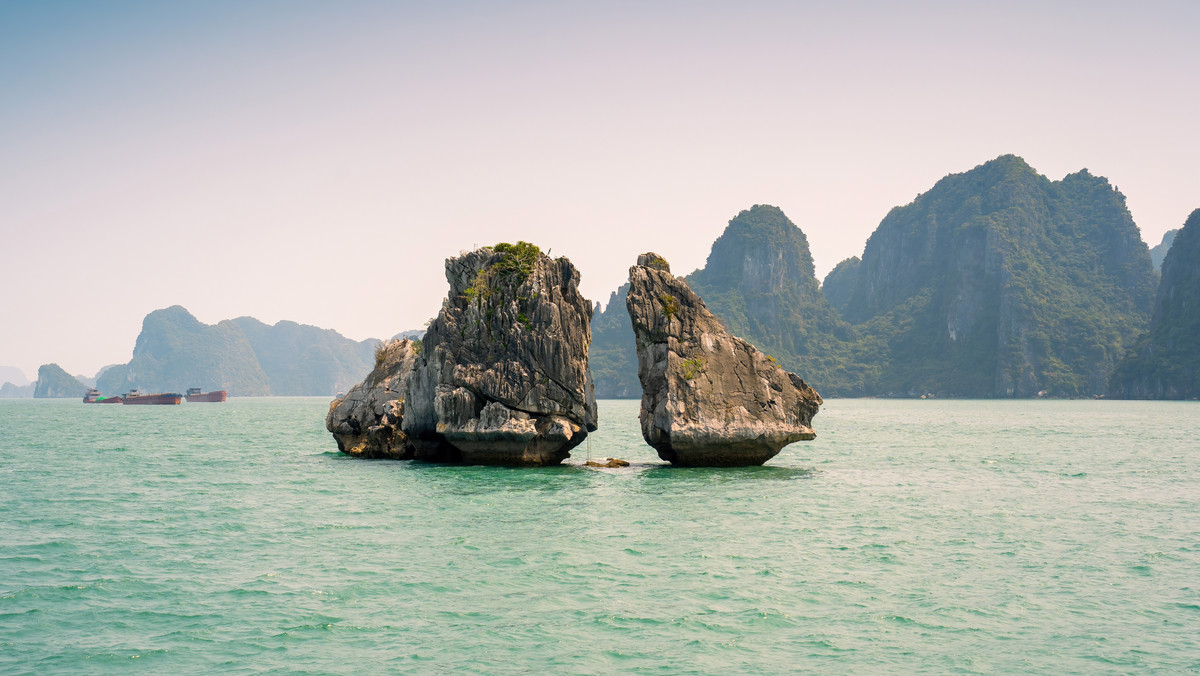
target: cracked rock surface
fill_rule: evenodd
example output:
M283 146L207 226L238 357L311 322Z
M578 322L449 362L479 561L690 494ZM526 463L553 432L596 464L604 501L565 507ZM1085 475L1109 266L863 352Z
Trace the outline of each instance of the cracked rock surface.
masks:
M332 401L326 420L326 427L335 437L340 451L349 455L366 458L409 459L413 457L413 448L400 428L404 413L404 397L407 377L413 369L419 344L409 340L393 340L378 348L376 365L364 381L355 385L342 397Z
M559 464L597 426L597 408L588 364L592 304L578 292L579 273L566 258L550 258L531 245L521 244L486 247L446 260L446 276L451 288L441 310L428 329L408 383L402 427L418 460L496 465L535 466Z
M737 466L760 465L776 455L787 444L816 437L810 423L823 402L819 394L796 375L783 370L774 360L743 340L728 333L684 279L672 275L666 261L656 254L646 253L630 269L630 286L626 302L636 338L639 377L643 391L639 417L643 436L665 461L684 466Z

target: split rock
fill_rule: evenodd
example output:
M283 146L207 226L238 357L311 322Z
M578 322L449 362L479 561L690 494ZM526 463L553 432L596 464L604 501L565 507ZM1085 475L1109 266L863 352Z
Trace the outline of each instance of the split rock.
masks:
M648 252L630 270L630 286L626 301L636 339L639 377L643 390L640 419L643 436L665 461L684 466L739 466L760 465L777 454L787 444L816 437L810 423L823 402L819 394L796 375L783 370L772 358L728 332L683 279L672 275L665 258Z

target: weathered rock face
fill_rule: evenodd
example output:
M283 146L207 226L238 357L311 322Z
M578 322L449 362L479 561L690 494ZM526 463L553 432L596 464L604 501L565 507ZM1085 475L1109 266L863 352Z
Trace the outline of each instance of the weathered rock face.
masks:
M797 375L784 371L774 360L740 338L730 335L683 279L671 275L667 261L654 253L639 255L638 264L630 269L630 286L626 302L636 338L639 372L643 393L640 420L644 438L665 461L684 466L734 466L761 465L790 443L816 437L810 424L823 399Z
M414 450L400 426L404 413L404 398L406 384L420 350L420 341L394 340L378 347L376 365L364 381L353 386L346 395L333 401L326 419L326 427L336 439L339 450L349 455L367 458L412 459Z
M533 244L489 246L446 261L446 275L451 287L440 313L430 326L408 384L402 428L415 447L416 460L478 464L540 466L560 463L597 425L597 410L588 363L592 304L578 292L579 273L567 259L546 257Z

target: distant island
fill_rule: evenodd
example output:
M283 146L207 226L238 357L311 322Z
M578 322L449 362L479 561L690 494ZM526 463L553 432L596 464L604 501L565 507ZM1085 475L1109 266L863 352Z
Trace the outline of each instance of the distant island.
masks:
M97 378L97 389L106 394L123 392L136 387L144 391L184 391L189 387L228 391L231 396L270 396L332 395L358 381L371 369L378 340L353 341L332 330L285 321L270 326L250 316L224 320L214 325L202 324L182 306L173 306L147 314L129 362L109 369Z
M144 392L183 392L192 387L228 391L231 396L292 396L333 395L350 387L371 370L378 340L353 341L335 331L283 320L271 326L251 317L242 317L207 326L180 305L150 312L145 318L129 363L106 366L93 378L72 376L54 363L41 366L36 383L18 385L8 382L0 386L0 397L80 398L92 384L103 393L111 396L138 389ZM20 370L13 369L4 373L23 380Z

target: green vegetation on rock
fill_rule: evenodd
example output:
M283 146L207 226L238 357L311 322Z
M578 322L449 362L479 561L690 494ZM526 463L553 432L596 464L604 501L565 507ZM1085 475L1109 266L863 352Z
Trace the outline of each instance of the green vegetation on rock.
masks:
M626 283L612 293L604 310L595 312L591 326L593 340L588 354L597 398L637 398L641 396L641 387L637 376L638 367L635 340L631 320L626 309L626 297L630 286Z
M1200 396L1200 208L1192 213L1176 236L1162 263L1162 276L1156 299L1153 318L1148 332L1134 344L1114 374L1111 394L1116 397L1137 398L1193 399Z
M714 243L705 267L687 276L688 283L704 300L707 307L725 323L731 332L751 342L759 349L774 356L784 368L797 374L823 393L835 394L853 391L863 368L851 362L855 332L837 313L820 291L807 238L776 206L757 205L738 214Z
M52 363L39 367L37 380L34 384L34 390L33 397L38 398L82 398L87 391L87 386L80 382L59 366Z
M818 286L806 237L779 209L761 204L739 214L715 243L705 266L688 277L689 284L732 332L754 344L828 396L936 396L963 397L1095 396L1107 392L1109 375L1130 344L1148 325L1156 281L1148 252L1121 196L1106 180L1082 171L1052 182L1011 154L943 179L908 205L891 210L868 241L862 256L842 261ZM593 362L600 396L614 396L620 387L637 396L636 359L625 356L633 336L622 325L623 303L612 303L594 320Z
M1053 183L1015 156L1003 156L970 171L946 177L907 206L893 209L867 242L844 315L881 348L877 381L867 383L864 393L909 396L927 393L961 397L1088 396L1104 394L1115 362L1147 323L1155 282L1148 252L1120 194L1104 179L1082 171Z

